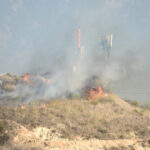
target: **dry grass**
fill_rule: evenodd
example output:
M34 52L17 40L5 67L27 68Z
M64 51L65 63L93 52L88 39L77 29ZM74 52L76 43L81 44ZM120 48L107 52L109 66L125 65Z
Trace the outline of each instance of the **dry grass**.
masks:
M148 125L150 127L150 115L149 117L144 114L144 110L142 116L139 112L135 111L135 108L129 110L128 108L132 107L128 103L124 108L121 104L125 102L116 101L115 97L109 96L111 97L104 98L104 97L100 99L95 101L77 100L54 100L46 104L46 108L41 107L44 102L36 103L31 103L30 105L26 106L24 110L21 110L20 107L7 108L0 106L0 119L6 120L4 119L12 120L26 127L31 130L36 127L40 126L49 128L53 128L61 134L62 138L66 138L73 139L79 137L86 139L94 138L101 139L109 139L126 138L130 138L134 136L140 136L144 137L149 135ZM140 107L138 111L143 111Z

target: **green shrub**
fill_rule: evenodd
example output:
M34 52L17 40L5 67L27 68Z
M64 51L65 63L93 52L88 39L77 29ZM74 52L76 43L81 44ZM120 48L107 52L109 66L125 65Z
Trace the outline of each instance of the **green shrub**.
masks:
M3 134L5 129L4 126L3 122L1 120L0 123L0 134Z
M6 134L2 134L4 135L0 135L0 145L4 145L9 139L9 136Z

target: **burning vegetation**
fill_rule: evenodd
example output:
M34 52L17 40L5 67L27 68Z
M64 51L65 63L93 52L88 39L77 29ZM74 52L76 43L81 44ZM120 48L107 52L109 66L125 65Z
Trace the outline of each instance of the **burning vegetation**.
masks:
M137 138L145 138L148 142L147 137L150 133L150 111L145 110L134 104L131 105L110 92L108 84L111 80L112 76L103 74L103 71L108 69L110 74L110 67L108 64L110 57L110 51L112 47L113 34L108 35L107 38L102 40L102 46L106 53L106 60L102 59L101 63L96 60L87 61L90 57L86 57L85 52L85 48L81 44L81 31L79 27L77 31L78 39L78 53L68 66L57 69L53 68L51 72L47 72L43 74L34 73L26 73L20 76L9 74L0 74L0 119L5 123L0 126L5 126L7 130L0 135L0 140L4 138L4 144L11 140L12 143L16 143L21 141L23 145L27 143L31 144L33 141L27 142L28 136L27 131L37 140L38 139L45 147L45 143L54 139L66 139L73 140L79 138L83 140L93 139L109 140ZM25 130L25 134L21 134L17 131L18 135L13 135L10 126L10 122L13 122L12 125L19 125L19 128ZM89 71L89 66L95 66L95 63L103 64L95 69ZM27 139L23 139L22 135L26 135ZM5 133L9 137L5 139ZM15 130L14 134L16 134L16 129L12 128ZM104 150L107 150L104 145Z
M100 87L99 85L97 89L93 88L90 89L88 99L90 100L94 100L99 98L104 94L101 86Z
M85 81L82 88L81 87L78 91L79 98L73 96L77 93L64 91L61 96L64 95L64 97L57 96L45 98L46 89L53 87L54 83L54 79L49 75L47 78L43 75L32 75L27 73L22 76L16 76L9 74L4 74L0 75L1 87L1 98L0 113L0 120L2 120L5 131L0 136L0 140L3 141L1 145L8 145L9 142L11 146L17 144L30 146L32 142L34 146L41 147L46 147L51 148L50 145L46 146L44 142L50 142L56 139L63 140L69 139L70 140L75 140L79 138L84 141L89 139L108 140L139 138L143 138L149 141L147 137L150 132L149 128L150 124L150 111L128 103L113 94L105 87L97 76L93 76ZM145 148L150 143L145 142ZM29 142L30 137L35 140ZM19 126L17 130L15 126ZM34 141L38 141L36 145ZM39 141L42 145L39 146ZM128 148L125 144L125 149Z
M56 95L52 96L49 93L49 97L45 97L46 90L53 87L53 80L50 76L46 77L41 75L32 75L28 73L26 73L22 76L20 76L8 74L1 74L0 77L0 96L2 100L0 101L2 105L3 104L7 104L6 100L7 101L10 100L14 100L11 104L13 103L13 105L17 104L28 103L34 99L40 100L43 99L50 100L55 98L62 99L74 99L74 97L75 93L69 91L65 91L59 96ZM82 99L93 100L99 99L102 96L106 96L108 92L101 87L103 86L98 86L94 83L97 81L97 78L93 80L93 78L89 78L85 83L85 87L78 90L78 93L77 93Z

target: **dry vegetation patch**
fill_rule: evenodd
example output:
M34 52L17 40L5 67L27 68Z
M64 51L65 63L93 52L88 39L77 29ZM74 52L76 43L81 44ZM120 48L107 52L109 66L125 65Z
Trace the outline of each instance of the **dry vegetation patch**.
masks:
M142 137L149 136L149 131L148 127L150 126L150 116L146 115L144 111L143 112L141 108L137 108L142 112L142 116L140 113L136 112L134 107L124 101L113 95L107 97L103 97L99 99L94 101L78 100L55 100L48 102L44 102L44 101L36 103L33 102L25 106L23 110L18 107L8 108L1 106L0 111L0 118L4 120L9 119L7 120L12 120L24 126L30 130L34 130L38 127L44 127L49 130L53 130L53 132L49 132L50 134L59 135L59 138L63 138L74 139L80 137L83 139L97 138L98 139L108 139L127 138L131 138L137 136Z

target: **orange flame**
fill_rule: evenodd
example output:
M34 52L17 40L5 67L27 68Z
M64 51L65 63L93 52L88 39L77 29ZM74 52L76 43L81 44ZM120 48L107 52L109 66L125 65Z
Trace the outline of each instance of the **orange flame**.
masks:
M30 77L31 79L32 75L30 75L27 73L25 73L23 77L23 80L26 82L30 82Z
M99 87L96 89L92 88L90 89L88 99L91 100L97 99L103 95L104 93L101 86L97 86Z
M45 109L47 107L46 104L41 104L40 108L43 109Z
M20 107L21 110L24 110L25 108L24 104L23 103Z

